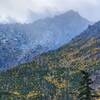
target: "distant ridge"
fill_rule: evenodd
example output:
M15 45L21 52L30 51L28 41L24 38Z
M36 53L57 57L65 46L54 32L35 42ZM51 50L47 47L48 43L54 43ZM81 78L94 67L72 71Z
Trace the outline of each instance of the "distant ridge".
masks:
M1 68L9 67L9 66L18 64L27 61L25 62L32 60L33 57L47 51L56 49L67 43L73 38L79 34L88 27L89 24L92 24L88 20L82 17L76 12L71 10L60 15L58 15L52 18L47 18L36 21L34 23L26 24L21 24L17 23L13 24L0 24L0 62Z

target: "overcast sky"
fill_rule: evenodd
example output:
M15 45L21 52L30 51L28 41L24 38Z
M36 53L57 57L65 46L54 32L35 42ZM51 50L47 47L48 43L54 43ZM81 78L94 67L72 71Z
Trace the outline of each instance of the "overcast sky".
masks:
M72 9L79 12L81 16L83 16L90 20L91 21L96 21L100 20L100 0L0 0L0 22L2 22L6 20L7 19L11 20L9 21L13 21L17 20L19 22L24 22L28 20L29 17L30 19L30 15L32 15L34 19L34 16L40 16L38 15L42 16L53 15L58 13L62 13L71 9Z

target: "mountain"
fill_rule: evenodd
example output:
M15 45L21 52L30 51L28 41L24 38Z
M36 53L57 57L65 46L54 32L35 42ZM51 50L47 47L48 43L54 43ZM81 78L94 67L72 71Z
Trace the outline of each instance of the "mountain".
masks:
M7 67L12 65L14 64L15 66L18 60L19 59L20 59L24 51L25 46L27 46L29 41L28 38L27 33L26 35L24 31L24 34L22 30L23 30L21 25L16 24L12 25L14 24L3 24L5 25L0 24L0 68L2 68L7 69L4 67Z
M88 26L88 28L83 32L79 35L77 36L71 41L66 45L60 48L55 51L51 51L48 53L44 53L40 56L35 57L35 59L34 59L37 63L42 64L46 62L46 65L48 61L48 65L49 63L51 67L60 67L65 66L62 64L70 62L70 65L74 65L75 67L75 65L80 63L85 66L89 66L85 64L89 63L87 64L92 64L94 60L94 63L99 61L100 57L100 22L97 22L96 24ZM59 66L55 66L54 62L55 64L57 61L58 65Z
M42 45L46 45L46 47L49 43L50 49L55 49L65 44L66 43L67 43L73 38L78 35L84 30L88 27L89 23L90 24L92 23L90 22L86 19L82 17L76 12L72 10L69 11L64 13L60 15L55 16L51 18L47 18L34 22L32 26L34 27L33 33L34 33L36 39L36 35L40 41L41 39L42 37L42 41L41 42L44 44Z
M5 95L5 92L7 96L3 96L3 98L7 99L12 97L13 99L20 100L26 99L33 100L59 100L69 100L78 99L78 90L79 82L81 78L81 75L80 70L89 70L89 71L91 75L92 76L96 77L94 83L95 88L96 88L96 92L98 92L99 94L100 89L96 87L99 87L100 86L98 76L95 75L95 73L100 73L100 22L99 22L95 24L91 26L90 26L83 32L78 36L74 38L71 42L58 49L53 51L49 51L48 53L44 53L40 55L35 57L32 62L28 63L22 64L6 71L1 72L0 75L0 90L2 95Z
M82 17L76 12L71 10L63 14L55 16L56 17L42 19L28 24L21 24L17 23L13 24L0 24L0 62L0 66L1 70L4 69L9 68L9 66L17 65L17 64L30 61L35 56L47 51L56 49L63 45L63 44L67 43L74 37L87 28L87 27L90 23L89 21Z

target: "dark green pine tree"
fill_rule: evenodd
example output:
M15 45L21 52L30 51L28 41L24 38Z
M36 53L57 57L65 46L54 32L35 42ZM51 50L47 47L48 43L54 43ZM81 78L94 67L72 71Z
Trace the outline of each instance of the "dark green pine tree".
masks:
M92 88L90 87L93 83L92 79L90 78L90 74L86 71L81 71L81 77L79 85L79 97L78 95L79 100L91 100L92 98L91 93L92 95L91 91L92 93Z

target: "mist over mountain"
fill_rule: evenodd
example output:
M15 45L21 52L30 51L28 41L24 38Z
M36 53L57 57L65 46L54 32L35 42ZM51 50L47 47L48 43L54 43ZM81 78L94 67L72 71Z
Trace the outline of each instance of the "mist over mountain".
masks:
M76 12L72 10L69 11L63 14L55 16L56 17L51 18L47 18L43 20L39 20L33 23L32 25L34 28L33 32L35 36L34 35L35 39L37 36L40 41L42 37L42 40L44 40L43 43L44 45L48 45L49 43L50 46L54 46L51 48L55 48L54 49L59 47L65 43L69 42L71 39L79 34L84 30L86 29L89 24L91 24L91 22L90 22L84 18L82 17ZM48 44L47 43L48 41Z
M90 66L91 68L92 64L93 64L97 62L100 62L100 34L100 21L92 25L88 26L88 28L82 32L77 36L71 40L68 44L66 44L58 49L56 50L51 51L38 56L33 59L34 60L39 64L40 61L44 63L40 63L41 64L47 64L48 62L48 66L51 65L50 67L62 67L64 63L66 67L66 65L69 61L71 66L72 65L75 67L73 68L79 67L80 70L80 66L74 66L79 63L85 63L81 66L88 68ZM57 61L57 65L53 64L56 62L54 61ZM88 64L88 65L86 64L87 62ZM53 60L54 59L56 60Z
M42 53L43 52L47 52L47 51L56 49L68 42L73 38L79 34L88 27L89 24L92 24L88 20L80 16L77 12L71 10L67 12L63 14L62 14L49 18L41 19L29 24L17 24L19 23L11 24L0 24L0 61L0 67L7 67L13 65L15 65L24 61L24 60L22 61L23 58L30 59L30 60L35 56ZM27 58L28 57L30 58Z

